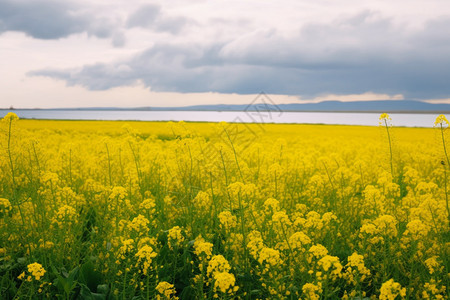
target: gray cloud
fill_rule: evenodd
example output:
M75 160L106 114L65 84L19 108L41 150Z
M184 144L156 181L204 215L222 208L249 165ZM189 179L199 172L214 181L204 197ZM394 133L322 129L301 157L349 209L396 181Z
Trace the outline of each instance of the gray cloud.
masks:
M435 98L448 97L450 90L448 82L450 75L450 39L445 29L450 23L450 17L443 17L430 21L420 30L413 32L394 24L391 19L385 18L376 12L364 11L356 15L335 20L327 24L311 23L302 27L292 36L286 37L274 29L251 33L225 43L205 44L159 44L126 61L86 66L78 70L39 70L29 74L35 76L45 76L64 80L70 85L80 85L92 90L102 90L131 84L137 81L141 81L155 91L239 93L244 94L264 91L268 93L310 96L331 93L336 94L363 93L368 91L391 94L402 94L410 98Z
M141 7L132 14L129 17L127 21L127 25L129 28L136 27L148 27L152 26L158 17L161 11L161 7L157 5L153 4L149 4Z
M94 36L100 38L110 38L114 47L122 47L125 43L125 34L119 29L120 21L102 17L98 17L93 14L86 11L74 3L63 1L41 0L34 1L28 0L21 1L7 0L0 0L0 33L8 31L17 31L22 32L34 38L41 39L58 39L67 37L73 34L86 32L90 36Z
M8 31L17 31L22 32L34 38L41 39L60 39L74 34L86 32L88 35L100 38L106 38L111 39L113 46L118 47L124 46L126 41L126 29L137 27L143 28L157 32L167 32L173 34L178 34L188 25L195 24L195 22L185 17L179 16L170 16L161 11L161 6L150 4L141 7L129 16L125 23L121 19L114 16L104 16L98 17L95 13L94 7L82 7L75 2L48 0L0 0L0 33Z
M153 4L149 4L142 6L133 13L129 17L126 24L128 28L138 27L150 29L154 30L158 32L168 32L172 34L177 34L183 30L186 26L191 24L195 24L194 21L182 16L170 16L161 11L161 7L157 5Z
M7 0L0 0L0 33L6 31L21 31L33 37L41 39L57 39L76 33L84 31L89 24L89 19L84 15L76 14L71 6L65 2L45 1L28 1L30 2Z

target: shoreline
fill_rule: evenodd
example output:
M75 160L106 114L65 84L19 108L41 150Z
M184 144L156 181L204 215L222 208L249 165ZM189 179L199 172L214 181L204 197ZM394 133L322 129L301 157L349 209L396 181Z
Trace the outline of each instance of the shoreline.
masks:
M406 110L392 111L378 110L368 111L346 110L340 110L336 111L328 110L286 110L282 111L270 110L222 110L205 109L201 110L166 109L162 110L154 109L153 110L131 109L123 108L125 109L116 108L118 109L95 109L73 108L57 108L53 109L29 108L24 108L10 109L0 108L0 111L14 112L17 111L59 111L94 112L163 112L215 112L219 113L226 112L243 112L241 113L257 112L286 113L341 113L364 114L380 113L397 114L450 114L450 111L424 111Z

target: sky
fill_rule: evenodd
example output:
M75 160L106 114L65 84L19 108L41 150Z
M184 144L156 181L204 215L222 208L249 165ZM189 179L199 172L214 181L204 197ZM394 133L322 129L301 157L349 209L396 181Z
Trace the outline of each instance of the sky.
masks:
M446 0L258 0L189 0L155 1L133 0L0 0L0 108L97 107L179 106L205 104L249 104L259 93L264 92L276 103L298 103L328 100L421 100L438 103L450 103L450 1Z

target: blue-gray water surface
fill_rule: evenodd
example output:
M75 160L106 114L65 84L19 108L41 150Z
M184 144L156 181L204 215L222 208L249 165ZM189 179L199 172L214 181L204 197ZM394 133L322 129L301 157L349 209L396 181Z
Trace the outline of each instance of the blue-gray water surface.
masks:
M129 120L152 121L193 121L216 122L224 121L227 122L248 122L271 123L289 123L322 124L361 125L375 126L379 126L379 113L355 113L333 112L258 112L226 111L222 112L216 111L142 111L108 110L103 111L97 110L13 110L20 118L33 119L87 120ZM390 114L393 126L420 127L433 127L437 114L424 114L395 113ZM5 116L10 110L0 110L0 117Z

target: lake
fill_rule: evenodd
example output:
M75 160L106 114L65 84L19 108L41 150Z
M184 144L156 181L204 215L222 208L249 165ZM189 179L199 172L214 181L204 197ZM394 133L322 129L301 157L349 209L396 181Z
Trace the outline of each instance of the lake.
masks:
M222 112L216 111L136 111L114 110L101 111L97 110L31 110L11 110L15 113L21 118L32 119L87 120L128 120L151 121L192 121L215 122L225 121L228 122L245 122L278 123L330 124L351 125L357 125L378 126L379 113L314 112L288 112L226 111ZM399 113L390 114L394 126L417 127L433 127L437 114L421 114ZM5 116L10 110L0 110L0 117Z

